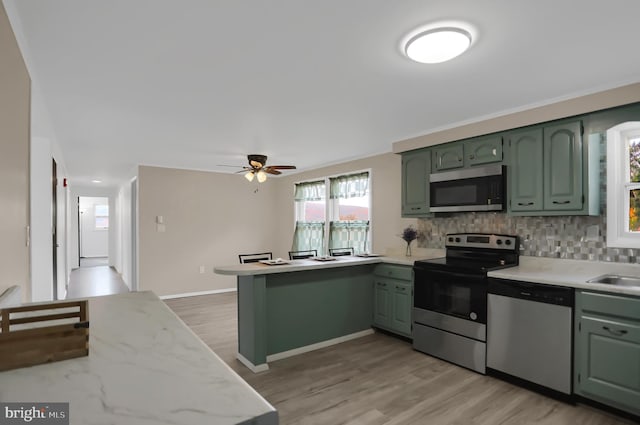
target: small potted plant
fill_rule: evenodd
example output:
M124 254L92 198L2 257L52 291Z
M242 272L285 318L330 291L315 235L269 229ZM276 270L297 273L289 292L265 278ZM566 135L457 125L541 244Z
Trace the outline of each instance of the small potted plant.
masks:
M418 238L418 231L411 226L409 226L402 231L401 238L407 243L406 250L406 256L411 256L411 242L416 239Z

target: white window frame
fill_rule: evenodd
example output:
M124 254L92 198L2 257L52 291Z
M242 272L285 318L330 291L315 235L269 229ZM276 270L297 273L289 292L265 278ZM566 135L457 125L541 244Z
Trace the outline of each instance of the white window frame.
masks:
M373 211L372 207L373 201L373 193L372 189L373 175L372 169L363 169L359 170L338 173L323 177L312 178L305 180L294 182L294 194L296 184L318 181L324 179L325 183L325 216L324 231L325 237L323 241L323 251L328 253L329 241L330 223L334 218L338 210L338 200L334 200L330 199L330 179L342 176L361 173L368 172L369 176L369 226L369 245L373 248L373 234L372 230L373 216ZM297 218L301 215L302 211L297 209L302 207L294 201L294 213L293 228L295 229Z
M94 230L99 231L108 231L110 226L109 220L110 216L109 205L107 204L102 203L98 204L94 204L93 207L93 214L94 212L93 220ZM98 227L96 222L98 217L107 217L107 227ZM98 207L105 206L106 204L107 210L107 215L98 215L97 213Z
M607 246L618 248L640 248L640 232L629 232L629 191L633 189L640 189L640 183L630 183L629 148L628 140L640 137L640 121L633 121L620 124L607 130L607 218Z

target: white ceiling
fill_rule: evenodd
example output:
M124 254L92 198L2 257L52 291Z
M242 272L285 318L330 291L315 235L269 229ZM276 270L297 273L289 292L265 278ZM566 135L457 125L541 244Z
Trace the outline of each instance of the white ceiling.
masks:
M268 154L270 165L293 164L304 169L390 151L393 142L493 114L640 81L640 56L637 44L640 3L636 0L548 0L526 1L502 0L252 0L4 0L20 39L36 90L42 95L72 181L85 182L93 178L119 183L139 164L230 172L217 164L245 165L247 153ZM432 65L413 63L402 55L399 46L403 37L418 26L444 20L461 20L473 26L478 35L470 51L447 63Z

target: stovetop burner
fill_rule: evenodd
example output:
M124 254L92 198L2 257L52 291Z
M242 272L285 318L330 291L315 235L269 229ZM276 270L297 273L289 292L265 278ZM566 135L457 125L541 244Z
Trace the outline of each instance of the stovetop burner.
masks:
M519 259L518 249L519 241L518 236L474 233L472 234L447 234L446 239L446 257L417 261L414 265L445 270L473 271L479 273L485 273L489 271L510 267L518 265Z

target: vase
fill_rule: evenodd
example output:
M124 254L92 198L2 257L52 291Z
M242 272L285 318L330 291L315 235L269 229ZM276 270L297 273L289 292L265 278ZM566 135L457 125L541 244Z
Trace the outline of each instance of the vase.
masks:
M411 257L412 253L411 248L411 241L409 241L408 243L407 241L406 251L405 255L408 257Z

